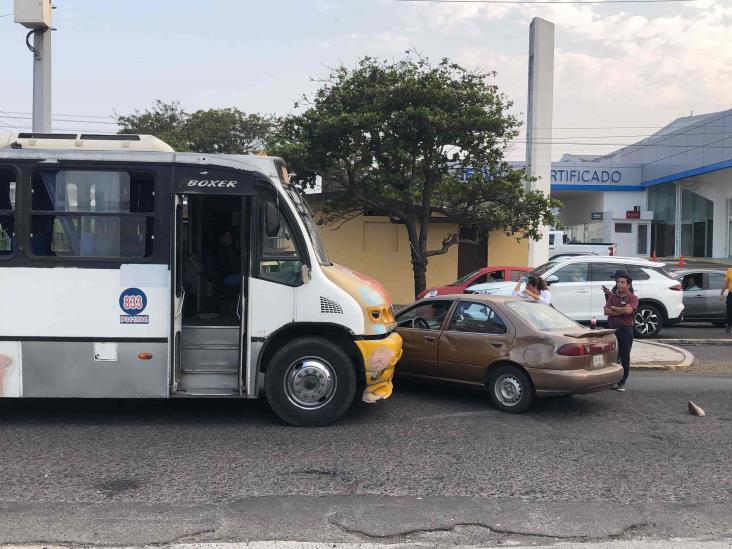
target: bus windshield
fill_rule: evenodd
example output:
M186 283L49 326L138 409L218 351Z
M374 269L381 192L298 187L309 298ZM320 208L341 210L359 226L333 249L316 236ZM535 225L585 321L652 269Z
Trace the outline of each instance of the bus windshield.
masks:
M317 226L312 214L312 211L298 190L291 186L286 186L285 189L295 205L297 211L305 226L317 256L318 261L322 265L329 265L331 264Z

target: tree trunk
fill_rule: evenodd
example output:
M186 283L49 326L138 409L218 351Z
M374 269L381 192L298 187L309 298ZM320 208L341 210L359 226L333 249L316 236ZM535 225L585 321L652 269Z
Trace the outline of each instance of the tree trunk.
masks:
M426 289L426 283L427 261L426 259L422 260L413 257L412 261L414 280L415 298L416 300L417 295Z
M417 231L416 226L413 220L405 219L405 227L407 231L410 245L411 254L411 261L413 269L415 298L416 299L417 295L426 289L426 275L428 260L424 249L420 245L420 238Z

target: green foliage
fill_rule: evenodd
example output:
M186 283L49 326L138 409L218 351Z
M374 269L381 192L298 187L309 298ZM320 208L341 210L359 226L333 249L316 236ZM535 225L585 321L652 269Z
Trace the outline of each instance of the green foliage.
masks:
M152 134L171 145L176 151L191 151L237 154L261 151L265 141L279 121L273 116L254 114L247 114L235 108L199 110L190 114L183 110L178 102L165 103L157 99L151 108L141 112L136 110L133 114L117 116L117 121L120 126L120 133L133 133Z
M457 234L447 235L439 249L427 249L430 224L439 217L484 231L500 230L517 238L539 238L542 227L558 221L549 209L559 204L539 192L526 190L527 175L504 160L509 141L517 135L520 122L507 112L512 104L491 81L495 74L473 72L445 59L436 65L409 51L403 60L391 63L365 56L353 70L342 66L332 71L312 98L303 98L304 112L286 118L267 146L270 153L286 158L296 181L303 186L313 185L317 174L322 176L324 191L335 191L325 204L324 222L348 219L364 209L380 211L406 226L411 245L416 291L422 290L428 257L445 253L460 240ZM461 181L466 168L483 168L488 176L476 175Z

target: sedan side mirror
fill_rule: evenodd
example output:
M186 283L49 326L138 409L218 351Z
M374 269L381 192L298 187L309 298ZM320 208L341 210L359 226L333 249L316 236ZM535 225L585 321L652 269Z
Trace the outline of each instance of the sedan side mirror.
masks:
M545 280L548 285L552 285L551 284L559 281L559 280L558 276L554 275L551 275L545 279Z

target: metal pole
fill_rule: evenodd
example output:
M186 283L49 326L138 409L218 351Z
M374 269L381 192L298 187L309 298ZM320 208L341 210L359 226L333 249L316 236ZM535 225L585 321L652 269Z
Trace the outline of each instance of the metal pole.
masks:
M681 250L682 242L682 188L679 183L675 183L675 214L674 248L675 256L678 257L682 256Z
M33 132L47 133L52 131L51 111L51 37L52 31L49 29L39 30L33 33L33 41L35 49L33 67L33 105L32 126Z

